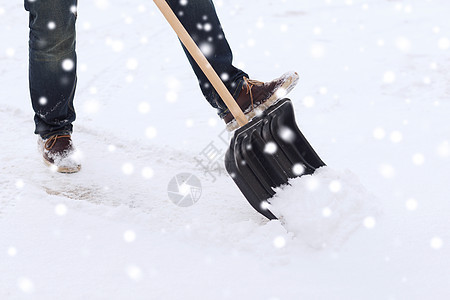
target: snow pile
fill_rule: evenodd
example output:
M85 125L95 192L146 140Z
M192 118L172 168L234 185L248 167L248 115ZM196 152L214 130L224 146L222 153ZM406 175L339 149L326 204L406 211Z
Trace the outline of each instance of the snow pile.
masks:
M311 247L315 248L338 247L348 238L350 234L363 225L371 228L374 224L374 216L381 214L377 199L370 193L365 188L360 182L357 176L348 170L344 171L335 170L329 167L319 168L313 175L306 175L295 179L290 182L292 186L277 189L277 193L271 201L271 210L282 222L288 231L294 233L296 237Z

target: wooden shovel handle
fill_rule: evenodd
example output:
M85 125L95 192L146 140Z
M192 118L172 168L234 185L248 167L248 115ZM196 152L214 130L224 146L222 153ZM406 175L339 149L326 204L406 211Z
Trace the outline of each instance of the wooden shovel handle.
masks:
M235 100L227 89L224 84L201 51L181 23L165 0L153 0L176 33L181 41L213 86L232 114L241 128L242 127L249 122Z

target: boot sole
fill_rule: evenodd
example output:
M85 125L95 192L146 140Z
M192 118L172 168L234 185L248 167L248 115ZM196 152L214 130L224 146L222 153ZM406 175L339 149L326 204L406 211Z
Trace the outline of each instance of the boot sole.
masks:
M277 92L273 93L271 97L269 97L266 101L259 105L254 109L244 114L249 122L258 114L263 111L264 111L271 106L276 103L287 95L297 84L299 80L299 76L295 72L296 76L293 79L292 77L285 81L277 90L278 91L281 89L285 89L285 93L282 95L278 95ZM226 129L231 132L239 128L238 122L234 119L226 125Z

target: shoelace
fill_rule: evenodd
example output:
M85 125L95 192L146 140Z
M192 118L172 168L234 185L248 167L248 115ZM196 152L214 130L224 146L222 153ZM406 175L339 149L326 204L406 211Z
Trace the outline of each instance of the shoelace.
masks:
M45 142L44 146L46 150L50 150L55 144L57 140L57 139L61 138L66 137L70 138L70 135L55 135L51 137Z
M250 94L251 106L251 111L253 111L254 107L253 95L252 94L252 89L254 85L260 85L265 83L256 80L252 80L246 77L243 77L244 81L246 84L246 94Z

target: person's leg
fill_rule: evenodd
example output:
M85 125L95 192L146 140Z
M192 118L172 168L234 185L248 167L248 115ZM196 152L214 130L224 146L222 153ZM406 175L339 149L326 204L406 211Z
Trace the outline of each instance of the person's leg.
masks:
M167 0L168 3L186 29L205 55L212 66L235 99L238 97L244 83L243 77L249 77L246 73L232 65L233 56L229 45L226 39L212 1L210 0L188 0L184 1L176 0ZM183 47L188 57L190 63L199 81L200 87L204 95L210 104L218 110L219 116L223 118L228 112L226 106L187 50Z
M76 84L75 24L76 20L76 8L77 0L25 0L25 8L29 13L29 25L30 29L29 42L29 83L32 105L35 112L35 134L39 134L38 144L43 156L44 162L59 172L70 173L79 171L81 167L71 140L72 123L75 119L75 113L73 102Z
M25 8L29 13L29 26L30 30L29 41L29 83L32 105L35 112L35 133L45 139L56 134L70 134L72 130L72 123L75 119L75 113L73 102L76 84L75 24L77 0L25 0Z

